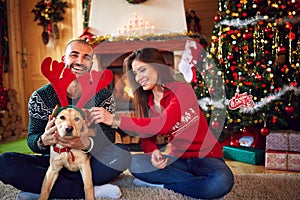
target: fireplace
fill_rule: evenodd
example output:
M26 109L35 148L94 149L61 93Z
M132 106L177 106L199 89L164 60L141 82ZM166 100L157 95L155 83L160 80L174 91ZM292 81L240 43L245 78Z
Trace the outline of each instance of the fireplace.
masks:
M178 55L174 52L180 52L184 50L186 39L175 39L177 40L155 41L134 41L130 42L126 41L114 42L105 42L101 43L95 48L95 52L97 60L98 69L102 70L107 68L113 72L113 81L109 84L108 88L112 91L115 97L116 103L116 113L121 113L121 115L132 115L132 92L129 87L127 80L125 76L123 76L123 60L133 51L140 48L145 47L153 47L161 50L166 61L168 65L174 67L176 72L176 66L178 63ZM129 135L122 136L122 131L118 129L118 133L116 137L116 141L121 143L131 145L130 149L133 150L136 148L140 151L139 145L140 141L140 137L133 137ZM162 136L157 136L157 145L166 145L166 138Z
M171 41L147 42L146 43L142 41L138 42L105 42L103 45L102 43L95 48L96 57L100 69L108 69L112 71L114 75L111 83L108 87L113 93L115 97L116 101L116 111L132 111L132 91L125 76L123 76L123 61L133 50L141 48L145 46L152 47L160 49L168 65L174 67L174 49L179 49L184 50L185 40L173 40Z
M114 95L116 102L116 110L119 111L128 111L132 110L132 99L133 97L132 90L129 85L128 80L124 75L123 77L123 71L122 66L111 66L107 68L113 72L113 81L108 85L108 89L112 91Z

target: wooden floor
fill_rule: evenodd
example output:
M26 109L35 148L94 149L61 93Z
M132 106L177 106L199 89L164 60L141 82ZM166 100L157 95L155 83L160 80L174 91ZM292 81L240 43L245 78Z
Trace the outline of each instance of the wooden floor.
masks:
M289 171L277 170L270 170L266 169L264 165L253 165L236 161L230 160L226 160L226 162L231 169L234 175L235 174L300 174L300 172Z

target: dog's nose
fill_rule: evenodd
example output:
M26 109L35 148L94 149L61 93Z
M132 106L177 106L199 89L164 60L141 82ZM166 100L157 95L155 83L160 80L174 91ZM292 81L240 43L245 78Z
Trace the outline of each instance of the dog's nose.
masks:
M73 127L71 126L69 126L65 128L66 132L68 133L72 133L73 129Z

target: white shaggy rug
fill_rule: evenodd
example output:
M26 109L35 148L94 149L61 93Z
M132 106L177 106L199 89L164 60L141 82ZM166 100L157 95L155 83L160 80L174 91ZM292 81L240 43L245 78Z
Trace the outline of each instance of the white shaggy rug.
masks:
M235 184L231 192L226 195L226 200L296 200L300 199L300 172L295 174L247 174L235 175ZM165 189L159 188L141 187L137 187L132 184L133 177L127 170L115 180L112 183L119 185L121 188L123 193L122 200L184 200L193 200L193 198L189 198L184 196ZM5 185L0 181L0 196L2 200L15 200L16 195L19 191L9 185Z

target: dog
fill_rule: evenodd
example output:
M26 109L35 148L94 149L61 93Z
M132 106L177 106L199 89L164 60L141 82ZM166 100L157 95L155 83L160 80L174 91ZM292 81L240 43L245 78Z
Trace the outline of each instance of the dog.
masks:
M59 172L64 166L71 171L80 171L84 184L85 200L95 200L94 193L92 178L92 174L90 164L89 156L80 149L73 149L56 144L50 147L50 165L48 169L44 178L40 195L39 200L47 200L49 197L52 188L59 174ZM62 108L56 107L50 117L50 120L54 115L56 118L55 123L59 136L67 138L78 137L85 135L90 136L96 135L93 129L89 128L88 123L88 111L84 109L79 109L75 107L69 106L66 108Z

